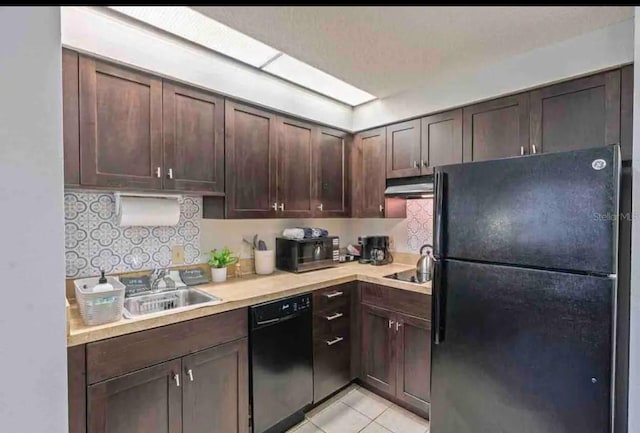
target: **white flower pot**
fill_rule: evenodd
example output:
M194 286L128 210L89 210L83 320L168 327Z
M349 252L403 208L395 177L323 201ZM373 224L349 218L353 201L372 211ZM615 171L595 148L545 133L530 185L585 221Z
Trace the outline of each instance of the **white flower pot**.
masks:
M227 267L219 268L212 267L211 269L212 281L215 282L222 282L226 281L227 277Z
M275 254L274 250L254 250L255 258L254 262L256 274L265 275L273 273L275 265Z

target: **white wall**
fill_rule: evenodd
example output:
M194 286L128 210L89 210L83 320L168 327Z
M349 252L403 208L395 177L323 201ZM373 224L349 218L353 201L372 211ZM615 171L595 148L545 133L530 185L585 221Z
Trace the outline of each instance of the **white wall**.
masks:
M549 83L631 62L633 61L633 31L634 23L631 19L582 35L519 55L467 72L450 74L444 78L430 83L426 86L362 105L355 108L353 118L353 130L357 131L392 122L496 97Z
M4 296L0 306L0 370L2 374L0 389L0 429L4 432L67 433L66 326L64 291L63 179L61 115L61 64L60 11L58 7L44 8L0 7L0 141L0 197L3 231L0 265Z
M65 46L113 60L223 94L297 116L347 130L351 129L352 110L350 106L319 95L213 52L183 41L168 34L145 27L117 17L115 13L94 8L80 7L62 7L62 42Z
M630 348L629 371L629 433L635 433L640 431L640 249L640 224L633 222L632 227L631 284L630 316ZM633 170L632 201L632 215L634 220L640 213L640 68L634 68L633 139L633 157L632 166ZM635 7L635 22L634 49L636 58L640 58L640 7Z

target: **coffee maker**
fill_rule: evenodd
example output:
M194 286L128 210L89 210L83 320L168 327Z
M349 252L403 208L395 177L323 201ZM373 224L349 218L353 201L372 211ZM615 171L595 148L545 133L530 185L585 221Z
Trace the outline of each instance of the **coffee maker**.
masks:
M385 265L393 262L392 256L389 250L389 236L363 236L358 238L358 242L361 246L361 255L359 261L361 263L367 263L375 265Z

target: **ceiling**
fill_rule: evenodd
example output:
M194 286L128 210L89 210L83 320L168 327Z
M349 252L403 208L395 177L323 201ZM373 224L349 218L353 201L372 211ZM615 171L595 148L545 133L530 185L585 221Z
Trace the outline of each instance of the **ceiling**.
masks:
M633 17L633 7L219 7L207 6L194 9L294 57L381 98L427 84L433 78L474 68L625 20Z

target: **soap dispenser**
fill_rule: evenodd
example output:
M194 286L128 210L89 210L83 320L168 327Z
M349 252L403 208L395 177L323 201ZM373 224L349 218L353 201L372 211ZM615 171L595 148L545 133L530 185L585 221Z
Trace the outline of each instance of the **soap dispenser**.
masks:
M105 276L105 271L101 269L101 276L98 281L98 284L94 287L92 291L95 292L99 292L112 291L113 289L113 285L107 282L107 278Z

